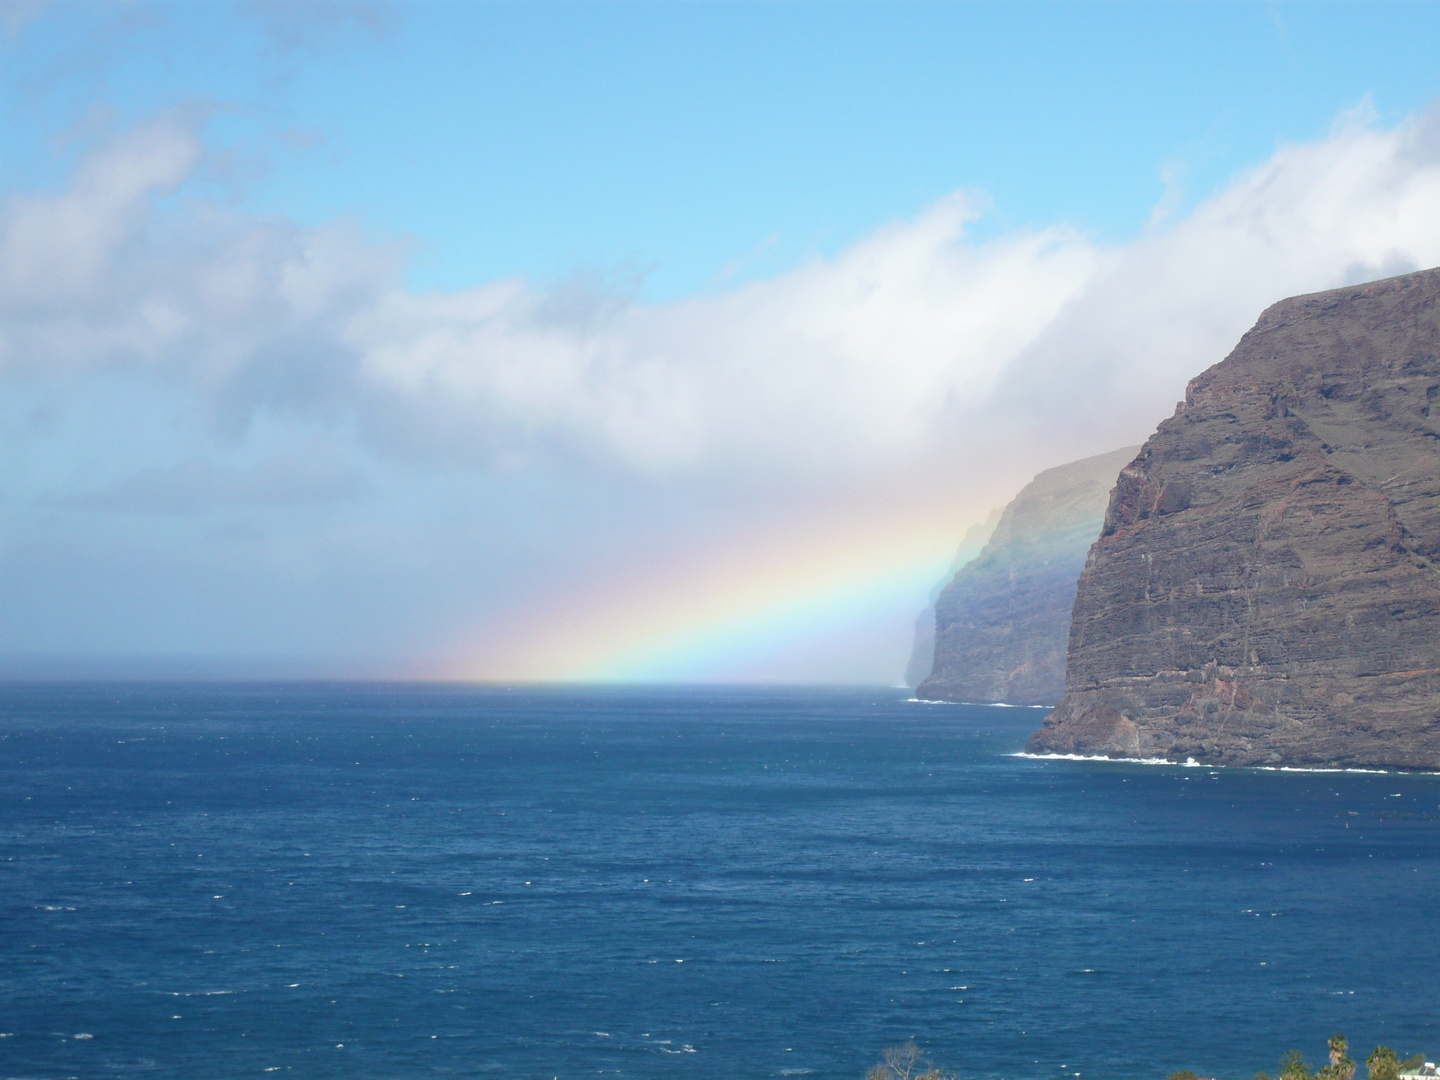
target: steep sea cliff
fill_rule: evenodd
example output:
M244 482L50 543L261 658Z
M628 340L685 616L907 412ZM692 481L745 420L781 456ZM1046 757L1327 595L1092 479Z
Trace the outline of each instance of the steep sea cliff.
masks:
M1065 652L1076 583L1091 544L1103 521L1109 493L1121 466L1134 457L1136 446L1066 464L1040 473L1006 506L980 554L961 568L935 601L934 667L915 692L921 699L1022 705L1054 704L1064 692Z
M993 534L1001 516L1002 508L997 507L981 522L970 527L963 536L950 566L943 579L936 583L931 593L929 603L916 619L912 652L906 668L905 685L915 688L929 677L934 667L936 638L936 605L940 596L962 568L979 556Z
M1069 638L1065 698L1029 742L1029 751L1167 758L1239 765L1440 768L1440 402L1440 269L1287 300L1270 307L1226 359L1191 381L1182 402L1122 473L1079 583Z

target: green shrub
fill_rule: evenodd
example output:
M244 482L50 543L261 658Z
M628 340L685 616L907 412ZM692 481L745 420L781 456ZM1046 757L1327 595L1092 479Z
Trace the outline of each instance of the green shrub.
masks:
M1278 1080L1310 1080L1311 1076L1310 1070L1303 1058L1303 1053L1299 1050L1293 1049L1288 1051L1282 1061Z

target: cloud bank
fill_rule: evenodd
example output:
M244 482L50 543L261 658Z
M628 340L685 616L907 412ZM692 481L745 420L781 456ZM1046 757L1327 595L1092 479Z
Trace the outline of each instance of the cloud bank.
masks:
M836 254L730 291L656 305L579 280L548 288L515 278L454 292L415 293L403 285L407 244L369 236L355 220L311 227L280 217L257 217L206 194L215 160L199 117L175 111L99 143L58 190L9 192L0 205L0 409L8 440L6 571L58 529L72 545L104 546L80 521L200 513L213 504L264 514L273 544L288 550L324 543L353 556L356 579L397 561L438 582L481 581L468 594L474 621L503 621L516 604L545 604L561 583L606 571L591 556L644 559L655 544L732 527L749 537L782 506L847 506L859 518L888 486L887 513L908 504L943 537L1046 466L1141 439L1171 410L1187 379L1221 358L1265 306L1281 297L1440 264L1440 119L1432 112L1384 130L1360 114L1343 117L1327 137L1287 146L1181 216L1160 219L1137 241L1107 247L1068 225L1023 229L977 241L966 232L986 210L983 196L960 191ZM513 534L545 535L543 566L516 557L528 545ZM464 542L435 538L463 498ZM378 651L391 647L383 604L368 639ZM434 618L432 645L457 629L454 611ZM284 515L302 504L345 518L292 520ZM368 540L383 521L393 546L387 555ZM882 661L900 671L904 634ZM144 549L145 526L131 522L131 543ZM496 572L476 574L457 548ZM54 625L50 645L64 647L65 627ZM246 645L217 631L214 647Z

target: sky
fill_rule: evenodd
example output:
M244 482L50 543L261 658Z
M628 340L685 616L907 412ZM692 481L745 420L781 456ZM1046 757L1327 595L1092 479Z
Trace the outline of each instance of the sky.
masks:
M53 3L6 0L0 17L0 675L279 676L896 683L904 669L915 619L965 531L1046 467L1144 440L1198 373L1222 358L1267 305L1283 297L1440 264L1440 7L1428 4L1066 3Z

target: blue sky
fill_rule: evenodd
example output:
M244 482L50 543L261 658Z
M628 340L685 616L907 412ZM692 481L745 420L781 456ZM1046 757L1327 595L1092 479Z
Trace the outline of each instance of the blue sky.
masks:
M903 671L914 619L962 535L1043 468L1144 440L1197 373L1220 359L1266 305L1283 296L1440 264L1440 6L1425 4L308 3L9 3L0 8L0 671L434 675L497 678L635 677L890 682Z
M582 3L564 4L235 5L211 4L62 4L39 9L4 49L6 185L58 182L96 124L127 124L179 103L212 110L206 138L233 154L225 197L312 224L355 214L378 236L408 238L415 246L407 277L414 287L456 288L518 273L546 283L581 274L658 300L722 288L830 253L960 187L984 192L992 202L984 231L1067 222L1106 242L1138 236L1172 178L1183 209L1283 143L1322 135L1340 112L1369 101L1380 123L1392 123L1440 95L1432 42L1440 39L1440 9L1428 4L1067 3L1063 4Z

